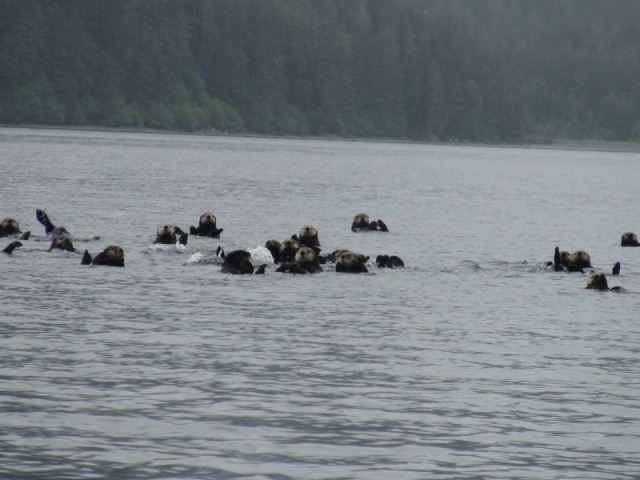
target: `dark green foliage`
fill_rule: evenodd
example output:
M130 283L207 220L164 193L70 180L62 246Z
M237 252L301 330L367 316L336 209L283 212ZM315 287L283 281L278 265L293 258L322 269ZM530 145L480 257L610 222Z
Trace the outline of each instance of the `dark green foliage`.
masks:
M639 2L619 0L613 12L606 0L283 0L0 0L0 121L4 123L81 124L169 129L303 135L307 134L467 141L518 142L529 136L640 140L640 94L636 79L640 73Z

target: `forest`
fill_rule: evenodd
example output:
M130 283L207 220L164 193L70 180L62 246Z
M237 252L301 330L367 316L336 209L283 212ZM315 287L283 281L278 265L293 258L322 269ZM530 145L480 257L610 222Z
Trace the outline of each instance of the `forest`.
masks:
M0 0L0 124L25 124L166 129L179 131L388 138L422 141L516 143L539 139L574 139L640 141L640 4L634 0L593 0L197 0Z

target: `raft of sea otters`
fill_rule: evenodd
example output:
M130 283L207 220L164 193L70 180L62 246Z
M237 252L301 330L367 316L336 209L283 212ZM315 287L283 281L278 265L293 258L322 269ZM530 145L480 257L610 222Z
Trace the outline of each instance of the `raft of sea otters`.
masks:
M324 271L322 265L333 264L336 272L355 273L368 273L367 263L371 257L348 250L337 250L322 256L317 229L311 225L304 225L299 232L281 242L274 239L266 240L265 247L272 255L274 263L279 265L275 272L302 274L311 274ZM589 254L582 250L571 253L562 251L556 246L553 261L546 264L556 271L579 272L592 271L587 281L587 289L606 290L622 290L621 286L609 287L605 273L594 271ZM191 226L188 234L176 226L169 224L160 225L157 229L154 243L187 245L189 235L219 238L224 229L217 227L217 219L212 213L206 212L200 216L198 227ZM244 250L236 250L226 253L219 245L216 253L223 261L220 271L233 274L265 274L266 263L255 268L251 261L251 253ZM51 245L49 251L56 249L80 253L73 245L72 237L64 227L54 225L44 210L36 209L36 219L45 227L45 234L51 238ZM110 245L93 257L86 249L82 255L81 265L100 265L124 267L124 251L121 246ZM22 246L21 241L29 240L30 232L21 232L17 220L13 218L4 218L0 224L0 237L20 237L4 248L3 253L11 255L14 250ZM354 217L351 228L352 232L390 232L387 226L382 220L370 221L367 214L361 212ZM399 256L382 254L377 256L375 263L379 268L403 268L405 263ZM640 247L637 236L633 231L622 234L621 247ZM620 271L620 263L616 262L612 270L612 275L618 275Z
M365 273L369 271L366 265L370 257L347 250L337 250L325 256L320 254L321 250L317 229L310 225L304 225L298 233L281 242L274 239L267 240L265 247L272 255L274 263L279 265L275 272L309 274L323 271L322 265L335 264L335 272ZM200 216L198 227L192 225L187 233L175 225L163 224L157 228L154 243L187 245L189 235L215 238L219 238L224 229L217 227L217 219L212 213L206 212ZM251 261L251 253L244 250L235 250L227 253L219 246L216 253L223 261L221 268L222 272L236 274L264 274L266 269L266 263L255 269ZM73 246L73 239L65 227L54 225L45 211L37 208L36 220L45 227L45 235L51 238L51 244L48 251L56 249L72 252L81 253ZM100 265L124 267L124 249L117 245L110 245L93 257L87 249L83 252L81 265ZM10 255L26 241L32 232L22 232L16 219L6 217L0 224L0 237L20 237L4 248L3 253ZM382 220L370 221L367 214L359 213L354 218L351 228L354 232L376 231L389 232L388 227ZM404 261L399 256L382 254L376 257L376 266L383 268L404 268Z

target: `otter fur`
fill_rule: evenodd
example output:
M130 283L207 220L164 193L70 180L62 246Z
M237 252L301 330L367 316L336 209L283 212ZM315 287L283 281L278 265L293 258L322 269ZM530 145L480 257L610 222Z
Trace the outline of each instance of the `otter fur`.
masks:
M0 223L0 237L4 237L16 234L21 233L18 222L13 218L4 218Z
M81 262L81 264L86 265L92 264L95 265L102 265L109 266L124 267L124 252L123 247L112 245L107 247L101 252L93 258L86 249Z
M318 236L318 232L316 228L311 225L304 225L300 230L298 240L301 246L315 248L317 254L319 249L316 247L320 247Z
M295 254L300 247L300 244L298 240L294 238L290 238L281 243L279 254L279 259L281 263L290 263L295 261Z
M589 254L581 250L570 253L566 251L560 251L559 247L556 247L554 254L554 263L553 263L555 271L561 271L565 269L569 272L580 272L584 273L584 269L589 268L593 268L591 262Z
M69 234L64 227L56 227L50 220L48 216L45 211L40 209L36 209L36 217L39 223L41 223L45 228L45 234L48 235L55 231L54 236L57 234Z
M320 264L318 256L315 250L309 247L301 247L295 252L294 262L287 263L282 265L276 270L277 272L290 273L310 274L315 273L322 272L323 270Z
M271 253L274 263L276 264L280 263L280 250L281 246L280 242L274 239L266 240L265 247Z
M190 226L190 234L197 236L202 236L214 238L219 238L220 234L224 229L218 229L216 224L217 220L214 214L210 212L205 212L200 216L199 223L198 227Z
M404 264L403 260L399 257L394 255L391 256L387 255L378 255L376 258L376 263L378 267L397 268L404 268Z
M636 247L640 246L638 239L636 234L632 232L627 232L622 235L621 240L621 246L624 247Z
M336 263L336 272L353 273L368 273L368 270L365 264L369 257L349 251L344 251L339 256Z
M385 223L381 220L373 221L369 221L369 216L365 213L360 213L355 215L352 224L351 229L353 232L366 231L378 231L389 232L388 228Z
M591 289L603 291L619 291L624 289L619 286L609 288L606 276L604 273L597 273L592 275L588 278L587 283L586 289Z
M243 250L235 250L227 254L219 247L217 254L224 259L221 269L221 272L235 274L265 274L266 263L262 265L255 270L250 260L251 256L250 252Z
M51 235L52 241L49 251L55 249L59 249L67 251L75 251L73 244L72 237L64 226L56 226L52 223L44 210L38 209L36 211L36 218L45 228L46 235Z
M2 252L8 255L12 255L13 250L22 246L22 243L19 241L14 241L2 250Z
M170 224L161 224L157 229L157 234L154 243L167 244L176 244L178 238L176 235L182 236L186 234L178 227L174 226Z
M66 234L60 234L53 237L51 245L48 251L55 250L53 249L58 249L66 251L74 252L76 251L73 245L72 239L70 235Z

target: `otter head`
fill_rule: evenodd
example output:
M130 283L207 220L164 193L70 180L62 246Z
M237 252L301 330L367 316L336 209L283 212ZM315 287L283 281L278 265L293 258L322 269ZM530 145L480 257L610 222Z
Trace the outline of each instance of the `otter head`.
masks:
M103 252L107 260L113 262L117 262L124 261L124 251L122 247L118 246L112 245L105 248Z
M355 215L353 221L352 226L352 230L355 230L359 228L369 228L370 224L369 218L367 214L365 213L360 213Z
M632 232L627 232L622 235L621 242L621 246L640 246L638 239L636 234Z
M318 230L311 225L305 225L300 229L299 236L299 240L301 244L306 246L313 247L319 247L320 245L318 237Z
M160 236L170 236L175 235L175 228L173 225L167 224L163 224L158 227L157 231L157 235Z
M265 246L269 251L271 253L274 263L279 263L280 259L280 250L281 246L280 242L274 239L271 239L266 241Z
M225 255L221 270L222 272L236 274L247 274L254 273L254 268L250 260L251 256L250 252L242 250L235 250Z
M586 288L588 289L605 290L609 290L608 282L604 273L596 273L598 274L591 275L588 279Z
M294 259L295 253L300 247L300 243L296 240L292 238L283 241L280 248L280 260L286 262L290 261Z
M59 235L61 236L54 237L51 245L49 251L53 249L59 249L67 251L74 251L74 249L71 237L67 235Z
M214 227L215 229L217 219L216 218L212 213L208 212L201 215L200 218L199 222L200 226L206 225L210 225Z
M0 223L0 235L8 235L16 233L21 233L19 229L19 225L16 219L10 218L4 218Z
M368 270L365 264L369 257L349 251L345 251L337 258L336 268L336 272L361 273L368 273Z
M316 252L312 248L306 247L300 247L295 254L295 261L301 263L318 263L318 258Z
M346 267L350 267L356 265L360 263L360 259L358 255L353 252L349 251L344 251L339 257L337 263L341 265Z
M571 254L569 261L569 268L581 269L588 268L592 268L589 254L584 251L580 250Z
M173 244L177 242L176 234L181 235L185 233L181 229L170 224L161 224L157 229L157 234L156 238L155 243L168 244Z

